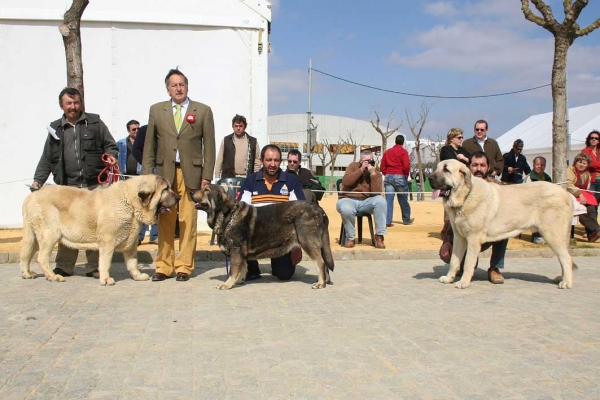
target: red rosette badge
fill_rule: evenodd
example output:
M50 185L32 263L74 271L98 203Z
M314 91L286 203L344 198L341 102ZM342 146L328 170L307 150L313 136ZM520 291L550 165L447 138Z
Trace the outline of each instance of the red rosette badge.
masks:
M196 120L196 116L193 114L188 114L185 116L185 120L190 124L194 123Z

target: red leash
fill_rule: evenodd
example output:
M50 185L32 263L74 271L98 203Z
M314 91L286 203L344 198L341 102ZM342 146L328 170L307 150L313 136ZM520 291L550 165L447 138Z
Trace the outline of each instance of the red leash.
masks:
M113 156L107 153L105 153L101 156L101 160L105 163L105 167L99 174L97 180L100 185L116 183L119 179L120 173L118 164Z

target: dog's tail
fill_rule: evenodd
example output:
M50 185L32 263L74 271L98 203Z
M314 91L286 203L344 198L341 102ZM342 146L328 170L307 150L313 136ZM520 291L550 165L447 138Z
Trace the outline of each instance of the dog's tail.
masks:
M323 210L323 220L324 226L321 241L322 243L321 254L324 260L325 264L330 271L334 271L334 261L330 245L330 241L329 232L328 228L329 222L327 214Z

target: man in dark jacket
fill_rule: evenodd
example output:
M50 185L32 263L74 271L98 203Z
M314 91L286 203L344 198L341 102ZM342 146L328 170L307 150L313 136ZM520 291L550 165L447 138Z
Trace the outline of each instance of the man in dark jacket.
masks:
M509 184L523 183L523 173L526 175L530 174L531 170L526 158L522 153L524 142L520 139L516 139L513 144L513 148L508 152L503 155L504 163L503 172L501 180Z
M285 172L294 175L301 184L307 201L318 204L318 202L323 196L324 192L320 191L316 192L312 192L311 188L316 189L320 184L319 180L311 174L311 171L301 166L302 155L300 151L295 149L293 149L288 152L287 159L287 168Z
M52 173L56 184L84 188L92 190L98 186L98 175L105 166L101 158L104 153L109 154L109 164L117 165L118 148L114 139L106 126L97 114L83 112L80 92L74 88L64 88L59 95L59 104L64 113L62 118L52 122L48 128L49 133L40 159L34 175L34 181L31 186L33 190L39 189ZM54 273L64 276L72 276L79 250L69 248L59 244ZM86 276L97 276L98 256L98 251L86 251L88 262L86 269Z
M471 155L479 151L485 152L489 159L490 177L495 178L500 176L503 171L504 159L498 144L497 141L491 138L487 137L488 125L485 120L479 120L475 123L474 130L474 137L464 140L462 146Z
M221 144L215 165L215 173L217 177L223 178L246 177L257 171L262 167L260 159L260 150L256 138L252 137L246 132L247 122L244 116L236 114L232 120L232 127L234 132L229 135L225 136Z

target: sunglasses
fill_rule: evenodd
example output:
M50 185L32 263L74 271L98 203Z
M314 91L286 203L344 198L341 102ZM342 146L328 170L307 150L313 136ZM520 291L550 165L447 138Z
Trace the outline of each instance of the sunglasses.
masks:
M140 129L138 128L132 128L131 131L137 131Z
M589 140L598 140L596 141L600 140L600 137L590 137Z
M475 131L478 132L483 132L487 129L477 128L476 128Z
M299 162L300 161L294 160L287 160L288 164L298 164Z
M455 139L463 140L463 136L458 136L454 138L457 138Z

